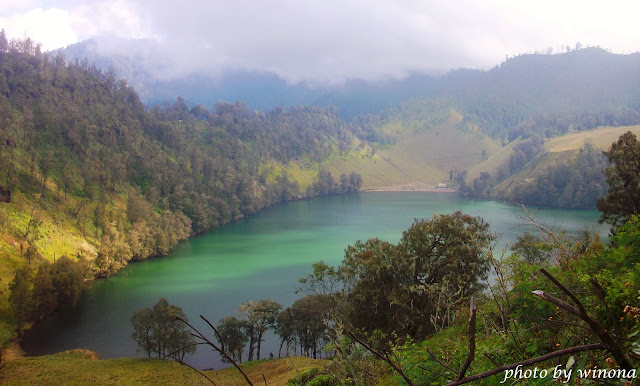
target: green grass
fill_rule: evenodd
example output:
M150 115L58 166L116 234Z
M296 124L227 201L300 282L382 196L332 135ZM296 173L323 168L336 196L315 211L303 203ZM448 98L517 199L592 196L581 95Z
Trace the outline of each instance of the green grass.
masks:
M424 121L404 120L398 118L387 123L380 130L389 134L397 135L398 139L395 144L375 145L375 154L352 152L345 155L333 158L326 162L326 167L336 175L346 172L356 171L362 175L365 189L370 189L411 184L435 188L436 183L449 180L449 170L460 170L469 169L482 161L481 152L485 150L490 155L500 151L501 147L498 141L474 132L462 132L455 127L463 118L452 109L444 122L436 126L429 126L430 117L423 117Z
M151 384L174 385L192 385L209 384L208 381L191 369L172 361L155 359L134 359L124 358L99 360L94 352L83 350L72 350L51 355L38 357L21 357L8 361L0 373L0 383L7 385L82 385L89 384L112 385L134 385ZM270 385L282 385L299 374L313 368L323 368L327 361L323 360L315 360L303 357L256 361L241 365L254 384L263 384L262 373ZM242 376L235 368L203 372L218 385L237 385L245 383Z

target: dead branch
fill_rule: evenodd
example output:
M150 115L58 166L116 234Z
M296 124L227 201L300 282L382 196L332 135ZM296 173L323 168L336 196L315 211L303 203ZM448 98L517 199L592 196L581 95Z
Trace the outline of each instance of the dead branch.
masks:
M573 347L557 351L538 357L518 362L503 366L478 374L464 378L448 384L447 386L453 386L460 385L483 379L496 374L512 369L516 368L519 366L526 366L545 361L556 357L577 352L594 350L599 349L607 349L604 345L600 343Z
M581 317L580 311L575 307L560 299L554 297L543 291L536 290L531 293L555 305L576 316Z
M237 370L242 374L246 381L249 385L253 386L253 384L245 373L231 356L223 349L224 345L223 341L220 336L218 332L208 320L201 315L200 316L214 331L220 339L222 348L214 343L205 336L197 329L185 320L177 316L174 317L179 320L193 330L196 334L192 333L193 336L203 341L202 343L206 344L210 346L221 355L236 367Z
M525 205L523 203L519 203L531 223L537 228L539 233L542 238L547 244L551 244L547 236L549 236L553 241L553 243L561 252L564 255L565 261L569 261L570 255L568 252L560 242L554 233L545 227L539 224L529 212ZM560 260L554 255L553 250L551 255L556 265L560 267Z
M574 309L574 312L567 310L577 316L589 325L593 333L597 336L614 358L619 366L623 369L629 370L633 368L631 364L624 354L622 350L612 337L609 334L606 328L598 321L589 316L584 306L573 292L568 289L546 270L542 267L540 270L550 281L570 298L576 304L575 308L568 305L570 307ZM559 304L555 303L554 304L561 306Z

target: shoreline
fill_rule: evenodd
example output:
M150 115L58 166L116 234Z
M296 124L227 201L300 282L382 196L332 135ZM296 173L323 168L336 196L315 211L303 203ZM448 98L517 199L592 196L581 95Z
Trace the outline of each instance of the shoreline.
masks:
M456 193L459 191L457 189L447 188L437 188L420 185L413 186L411 185L391 185L389 186L385 186L370 188L361 191L364 192L426 192L449 193Z

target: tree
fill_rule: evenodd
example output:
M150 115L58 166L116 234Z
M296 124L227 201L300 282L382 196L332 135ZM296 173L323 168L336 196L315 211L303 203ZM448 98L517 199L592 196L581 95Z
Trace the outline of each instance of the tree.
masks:
M310 357L317 358L318 349L321 347L321 340L325 337L326 331L325 321L326 317L326 303L324 295L310 295L297 300L293 304L290 309L292 315L293 325L293 330L297 336L300 347L306 356Z
M530 264L539 265L549 260L551 255L549 246L540 238L525 231L524 235L518 236L516 241L510 249L521 258Z
M613 143L608 151L604 152L611 165L605 170L606 181L609 187L606 195L598 199L597 207L602 213L600 221L612 224L613 232L633 215L640 213L640 145L635 135L629 131L622 135L617 142Z
M57 292L51 277L51 264L45 263L40 265L36 274L33 280L33 317L37 319L43 316L52 314L57 309Z
M260 351L264 333L270 328L274 327L279 311L283 307L278 303L269 299L265 299L256 302L248 301L242 304L239 310L240 313L246 315L248 323L246 329L249 340L249 352L248 361L253 360L254 351L257 347L257 359L260 359Z
M6 36L5 30L3 28L0 32L0 53L2 53L7 52L8 48L8 42Z
M495 237L489 232L489 225L479 218L457 212L450 215L435 215L432 220L418 220L405 232L397 246L376 238L347 247L342 268L346 275L346 283L348 287L349 319L353 326L370 333L376 330L421 338L434 330L426 321L431 321L433 325L446 325L453 321L455 305L482 289L481 279L485 278L488 270L490 247Z
M52 265L49 271L51 280L54 288L55 288L57 309L67 306L71 306L76 303L81 293L85 270L79 262L74 262L66 256L62 256Z
M279 313L276 322L275 333L280 337L281 341L279 348L278 354L278 358L280 358L282 353L282 349L286 342L286 350L287 356L289 351L289 346L293 343L295 343L295 325L296 321L290 307L289 307Z
M32 297L32 282L33 272L29 266L23 266L16 271L14 278L9 287L10 292L9 301L12 312L17 325L17 333L18 337L21 337L23 332L22 325L28 320L31 315L33 306Z
M150 358L154 353L158 359L168 356L177 360L182 361L185 355L195 353L196 349L195 342L193 338L183 324L176 318L178 317L186 321L187 319L180 307L173 305L169 305L166 299L162 298L152 308L146 307L135 312L131 317L131 321L134 331L131 336L138 344L138 350L145 352Z
M224 317L219 322L217 328L219 335L216 335L216 338L220 344L232 358L235 361L242 363L242 353L249 338L245 333L247 325L247 321L239 319L235 317ZM230 362L224 356L221 358L223 362Z

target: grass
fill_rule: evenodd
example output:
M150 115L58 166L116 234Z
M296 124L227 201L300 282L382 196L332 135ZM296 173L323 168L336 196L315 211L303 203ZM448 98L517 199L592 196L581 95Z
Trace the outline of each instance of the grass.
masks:
M352 152L329 160L326 164L328 169L337 175L346 172L356 171L362 175L365 189L369 189L399 185L416 184L435 187L437 183L449 180L449 170L460 170L469 169L482 161L482 149L490 155L500 151L501 147L498 141L474 132L463 132L456 128L462 117L451 109L444 122L436 126L429 126L430 118L425 116L422 121L394 119L379 129L386 133L396 135L398 139L395 144L376 146L375 154L364 152Z
M155 359L134 359L124 358L100 360L94 352L86 350L72 350L46 356L34 357L21 357L8 361L0 373L0 383L7 385L31 385L35 384L58 385L82 385L91 383L105 385L134 385L151 384L174 385L191 385L210 384L203 377L187 367L171 361ZM243 364L242 367L254 384L264 384L263 373L270 386L285 385L287 381L312 368L323 368L328 361L311 359L304 357L293 357L280 359L256 361ZM212 370L203 372L218 385L240 385L245 383L242 375L234 368L219 370Z
M633 132L636 136L640 136L640 125L635 126L617 127L603 127L590 131L576 133L572 133L559 137L554 138L547 142L545 148L550 152L562 152L572 150L577 150L584 145L585 141L590 141L596 147L606 150L623 134L628 131Z

